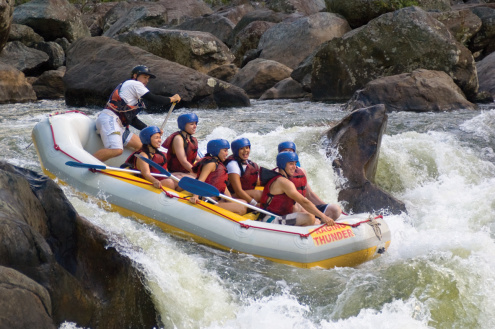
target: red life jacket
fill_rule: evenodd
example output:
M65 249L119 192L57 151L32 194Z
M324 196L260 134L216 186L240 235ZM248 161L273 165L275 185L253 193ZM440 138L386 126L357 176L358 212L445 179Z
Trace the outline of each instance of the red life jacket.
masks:
M292 181L294 184L299 193L306 197L307 189L306 190L307 184L307 179L302 169L298 167L297 167L295 172L293 176L288 177L290 181Z
M182 136L184 143L184 149L187 161L193 165L196 159L198 151L198 142L196 138L190 135L189 134L190 139L185 138L180 131L177 131L167 137L167 138L162 145L163 147L168 149L167 153L167 157L168 167L171 172L181 172L188 173L189 171L183 167L172 148L173 139L178 135Z
M246 190L250 190L255 189L257 184L260 171L260 169L258 165L250 160L249 159L244 163L237 157L231 155L225 160L225 165L232 161L236 161L238 164L241 171L240 181L242 189L246 191ZM229 190L232 194L234 191L231 185L229 184ZM247 165L244 171L243 164Z
M131 121L133 117L137 116L139 112L145 108L145 106L141 99L139 100L137 106L130 106L121 98L119 93L123 83L120 83L114 90L110 96L104 109L108 109L115 113L119 118L124 126L128 126Z
M206 179L205 182L214 186L218 189L220 193L224 193L227 187L228 179L228 173L226 168L224 164L216 157L212 157L212 156L208 154L193 166L193 170L197 175L197 180L201 173L203 166L211 162L216 162L216 170L211 172Z
M155 153L153 154L150 153L149 150L145 150L145 148L142 149L137 151L132 154L127 158L126 163L127 164L133 169L139 170L136 165L137 159L136 154L140 154L142 152L146 153L149 159L158 164L165 169L167 169L167 162L166 158L164 154L158 150L155 150ZM150 167L150 172L153 173L160 173L158 170L151 166Z
M264 187L262 195L260 201L261 207L266 210L275 214L283 216L289 214L293 212L293 207L296 202L284 193L276 195L270 194L270 188L273 183L278 179L285 179L285 177L278 173L274 172L274 177L270 179Z

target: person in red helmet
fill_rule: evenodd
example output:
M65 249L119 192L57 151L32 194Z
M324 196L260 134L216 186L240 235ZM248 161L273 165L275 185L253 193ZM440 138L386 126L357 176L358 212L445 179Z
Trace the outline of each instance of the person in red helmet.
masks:
M156 78L145 65L138 65L131 70L131 78L118 85L112 93L106 105L104 110L99 113L96 120L96 129L102 140L104 147L93 154L94 157L103 162L111 158L121 155L124 147L129 147L135 150L141 149L142 144L138 136L129 131L129 125L141 131L148 126L136 116L145 108L144 99L165 106L174 102L179 102L181 99L178 93L171 97L165 97L151 93L146 87L150 79Z

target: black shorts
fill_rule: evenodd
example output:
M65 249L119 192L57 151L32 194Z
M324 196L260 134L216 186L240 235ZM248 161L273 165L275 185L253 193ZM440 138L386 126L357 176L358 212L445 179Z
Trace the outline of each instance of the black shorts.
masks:
M263 217L261 217L261 221L276 224L286 225L293 226L296 224L297 213L292 213L283 216L279 216L275 217L274 216L266 215Z

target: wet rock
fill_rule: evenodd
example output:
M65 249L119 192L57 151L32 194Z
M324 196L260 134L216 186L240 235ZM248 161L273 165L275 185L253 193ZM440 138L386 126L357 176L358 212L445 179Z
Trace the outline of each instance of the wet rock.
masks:
M192 69L159 57L139 48L104 37L94 37L81 39L74 43L69 50L66 57L67 69L64 79L66 87L65 99L68 106L104 106L109 96L116 86L130 77L130 72L135 65L146 64L157 77L151 80L147 87L156 94L168 96L178 93L182 99L179 105L185 107L204 107L209 108L226 107L249 106L250 102L246 93L240 88L198 72ZM150 104L147 111L154 112L162 112L168 110L159 107L155 108ZM102 75L106 79L101 79Z
M326 133L329 141L327 148L327 156L331 156L336 149L341 156L333 161L333 166L337 172L347 180L339 193L338 200L343 203L346 211L351 211L355 213L380 211L385 210L396 215L406 211L405 204L374 184L382 136L386 128L388 118L384 104L383 104L357 110L353 112Z
M34 90L38 99L56 99L63 98L65 94L65 86L63 81L63 77L65 73L66 67L61 67L56 70L51 70L43 72L32 84Z
M13 66L6 64L0 63L0 104L11 103L19 103L32 102L36 100L36 95L31 85L27 80L24 74Z
M388 112L397 111L432 112L457 110L462 109L468 109L473 110L477 108L476 105L468 101L460 89L454 82L445 72L437 71L432 71L420 69L409 73L379 78L370 82L365 85L364 89L357 91L346 105L345 109L350 111L379 104L384 104Z
M291 78L287 78L279 82L274 86L266 91L262 95L259 99L261 100L274 99L290 99L305 98L310 96L310 94L304 90L301 84Z
M495 98L495 53L492 53L476 64L477 69L478 73L478 77L480 86L480 91L489 92Z

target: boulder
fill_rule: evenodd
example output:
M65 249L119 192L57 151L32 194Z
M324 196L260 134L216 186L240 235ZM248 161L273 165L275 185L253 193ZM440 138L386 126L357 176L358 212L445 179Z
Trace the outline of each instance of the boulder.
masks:
M233 64L226 64L221 66L220 66L208 72L207 75L218 79L223 81L230 82L240 69L235 65Z
M471 9L473 13L481 19L482 25L480 29L476 35L472 39L469 48L473 53L477 60L481 59L495 51L495 8L483 7L476 7Z
M304 90L301 84L291 78L287 78L277 83L275 86L274 86L263 93L259 100L278 99L290 99L305 98L310 96L310 94Z
M58 38L66 37L71 42L83 37L90 36L89 28L82 22L80 11L76 9L73 5L66 0L32 0L16 7L14 11L13 18L14 23L19 24L26 25L30 27L47 41L52 41Z
M19 41L28 47L32 47L36 44L40 42L44 42L44 39L38 34L30 27L25 25L16 24L12 24L10 33L8 41Z
M32 47L38 50L42 51L48 55L49 57L46 68L49 70L55 70L64 65L65 63L65 54L64 50L61 45L53 41L47 42L41 42L37 43Z
M216 14L227 18L235 25L239 22L244 15L254 10L254 8L251 4L247 3L243 4L241 4L236 6L221 8L216 11Z
M3 296L0 300L0 309L2 309L2 314L0 322L0 327L12 329L36 328L43 329L57 329L51 318L51 311L52 307L49 293L45 288L30 278L15 270L7 267L0 266L0 296Z
M350 27L346 21L335 14L329 13L318 13L310 16L304 17L288 22L282 22L275 25L266 31L262 36L258 45L258 50L262 50L260 58L266 59L275 60L293 69L320 45L326 41L339 37L350 31Z
M327 132L327 137L329 141L327 148L327 156L331 156L338 150L339 157L333 161L333 167L339 174L345 178L346 182L339 193L338 200L343 203L346 211L357 213L366 212L385 211L395 214L399 214L406 211L405 204L374 184L382 136L386 128L388 118L384 104L380 104L367 108L356 110L342 120Z
M0 192L2 196L0 218L0 240L5 243L0 244L0 272L12 274L10 278L4 279L0 273L0 287L5 287L7 280L16 279L27 293L11 295L9 313L2 306L2 319L8 319L20 324L36 319L40 323L33 326L16 326L8 328L58 328L64 321L72 321L83 327L98 328L103 322L106 328L147 328L158 327L157 314L152 300L142 282L141 274L132 266L132 262L113 248L108 246L107 236L98 228L79 216L65 197L63 191L49 178L28 170L12 166L4 162L0 162ZM29 315L24 315L23 309L29 310ZM16 271L30 279L19 276ZM48 325L50 317L52 326Z
M288 67L275 61L262 59L256 59L251 61L236 74L232 80L231 83L245 90L250 98L258 98L267 90L273 87L276 83L289 77L292 70Z
M4 49L0 53L0 62L13 66L28 76L36 76L42 73L46 69L48 68L49 56L45 52L28 47L18 41L8 42Z
M192 31L196 31L207 32L213 35L224 43L226 43L235 26L235 24L226 17L221 15L216 14L212 14L201 17L195 18L188 20L183 23L173 27L173 29L179 30Z
M44 72L31 84L34 90L38 99L56 99L63 98L65 94L65 86L63 81L63 77L65 73L66 68L63 66L56 70L49 70Z
M475 34L481 29L482 23L481 19L470 10L468 9L463 9L461 10L454 10L442 12L430 12L429 14L438 20L446 26L457 41L461 43L466 47L470 41Z
M177 63L191 68L202 73L206 73L220 66L231 63L234 59L234 57L226 45L217 38L208 32L172 30L148 27L144 27L124 34L119 36L118 40L143 49L153 54Z
M34 102L36 99L36 95L31 85L27 80L24 74L20 71L14 67L0 62L0 104L11 103L17 103Z
M408 7L392 13L385 14L371 21L366 25L347 33L341 38L336 38L323 44L314 57L312 68L311 90L314 100L327 101L347 101L356 90L363 88L365 84L379 77L394 75L413 71L421 68L446 72L462 90L469 100L475 97L478 87L478 82L474 60L469 50L453 38L447 28L440 22L418 7Z
M118 8L123 7L124 10L120 11L112 11L112 13L116 12L120 13L119 19L114 22L109 28L104 31L103 36L115 38L119 35L139 28L147 26L156 27L161 26L167 23L167 9L159 2L145 2L143 3L125 3L121 5L120 4L116 6Z
M379 104L384 104L388 112L397 111L432 112L446 111L464 109L473 110L477 108L475 104L467 101L461 90L445 72L420 69L409 73L379 78L367 83L363 89L357 91L346 105L345 108L350 111Z
M450 10L450 0L420 0L410 1L384 0L377 1L375 0L325 0L328 11L342 15L353 29L365 25L370 21L386 13L393 12L413 4L425 10L444 11Z
M477 67L480 91L489 92L495 98L495 51L476 64Z
M11 28L14 8L14 0L0 0L0 52L6 44L9 37L9 33Z
M326 6L324 0L273 0L267 2L266 7L277 12L294 13L300 13L304 15L311 15L326 10Z
M258 45L262 35L271 27L276 24L275 23L263 21L254 21L249 24L242 30L236 35L233 46L231 47L231 51L235 57L234 63L240 67L242 64L244 57L249 50L254 49L258 51Z
M66 90L65 99L67 104L71 106L104 106L110 94L118 84L130 78L130 73L133 67L140 64L146 64L157 77L151 80L147 87L154 93L159 95L168 96L178 93L182 99L179 105L185 107L204 107L208 108L227 107L250 106L249 98L243 90L235 86L213 78L189 68L154 55L142 49L102 36L101 37L83 38L72 44L66 55L67 70L64 79ZM148 107L148 111L156 111L161 112L169 109Z
M204 1L194 0L159 0L158 3L160 3L166 8L167 12L167 24L174 25L180 24L188 19L214 13L212 10Z

